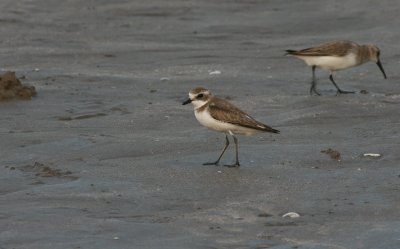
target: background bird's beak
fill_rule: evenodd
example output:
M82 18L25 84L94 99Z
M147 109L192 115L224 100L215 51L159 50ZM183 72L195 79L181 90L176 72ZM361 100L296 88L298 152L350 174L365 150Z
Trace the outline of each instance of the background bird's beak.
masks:
M387 78L386 74L384 70L380 60L378 58L377 64L380 69L381 70L383 74L385 79Z
M181 104L184 105L188 104L192 102L192 100L190 98L188 99Z

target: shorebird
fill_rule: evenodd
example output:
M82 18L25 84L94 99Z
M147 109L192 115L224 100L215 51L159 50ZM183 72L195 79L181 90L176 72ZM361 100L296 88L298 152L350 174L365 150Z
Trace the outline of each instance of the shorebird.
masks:
M256 120L226 100L213 96L210 91L202 87L193 88L189 93L189 98L181 104L184 105L191 103L193 104L196 119L204 126L210 129L225 133L225 145L218 159L214 162L205 163L202 165L218 165L221 158L229 145L228 134L232 136L235 144L236 152L236 162L231 165L224 165L230 167L240 167L238 152L238 140L235 134L252 135L259 132L266 132L279 133L279 131L268 126Z
M354 42L348 41L334 41L336 42L325 43L318 46L299 50L286 50L287 54L292 55L304 61L307 65L312 67L312 79L310 91L310 94L314 93L320 96L320 94L316 89L316 84L315 69L317 67L330 71L329 79L337 89L337 94L355 93L352 91L345 91L340 89L333 79L333 72L357 66L365 63L369 61L374 61L382 72L385 79L387 78L380 60L380 51L378 47L374 45L360 45Z

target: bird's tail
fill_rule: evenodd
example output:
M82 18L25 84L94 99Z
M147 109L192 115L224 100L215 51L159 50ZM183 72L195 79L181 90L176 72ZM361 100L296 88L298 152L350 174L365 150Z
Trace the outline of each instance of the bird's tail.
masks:
M280 133L280 131L275 129L271 128L270 132L275 133Z
M294 50L285 50L286 52L285 56L286 55L292 55L296 53L298 51Z
M280 133L280 131L266 125L264 125L264 127L262 129L263 131L275 133Z

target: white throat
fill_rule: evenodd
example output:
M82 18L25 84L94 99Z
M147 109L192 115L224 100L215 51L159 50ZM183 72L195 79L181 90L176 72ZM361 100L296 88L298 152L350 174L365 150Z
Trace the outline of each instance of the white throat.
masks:
M200 108L208 103L208 101L198 100L194 100L191 102L193 105L195 110L199 109Z

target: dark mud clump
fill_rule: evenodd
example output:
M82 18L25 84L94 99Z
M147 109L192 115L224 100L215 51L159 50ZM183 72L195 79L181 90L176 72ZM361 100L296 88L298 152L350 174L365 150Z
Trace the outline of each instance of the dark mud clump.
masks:
M17 78L16 77L15 72L7 71L9 72L6 72L2 75L0 75L0 101L15 99L29 100L34 96L36 95L36 91L34 87L26 85L22 85L19 79Z
M30 172L35 173L36 176L47 177L64 177L68 176L72 174L70 171L63 171L59 169L55 169L51 167L38 162L35 162L34 165L28 165L20 167L18 169L24 172Z
M321 153L324 153L328 155L333 159L339 161L340 161L341 157L341 154L337 151L333 149L329 148L326 150L322 150Z

